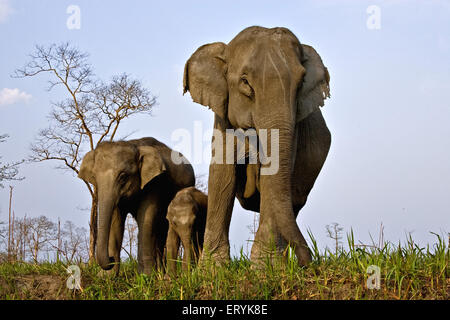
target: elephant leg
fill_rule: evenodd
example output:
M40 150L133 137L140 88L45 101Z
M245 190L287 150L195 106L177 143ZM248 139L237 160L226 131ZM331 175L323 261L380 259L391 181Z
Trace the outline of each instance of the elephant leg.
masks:
M258 227L251 250L251 259L254 264L257 268L264 266L266 262L273 262L274 255L276 252L277 237L276 226L273 216L260 214L259 224ZM273 238L268 238L268 235L272 237Z
M189 270L191 266L192 258L193 245L190 238L186 238L186 237L182 239L184 251L183 254L183 263L182 267L183 271L185 271Z
M193 258L195 263L197 264L202 251L203 239L203 237L204 231L194 231L193 244Z
M226 164L226 157L222 158L223 164L211 162L209 169L208 190L208 200L206 224L204 239L203 250L200 260L200 264L203 264L207 257L211 257L215 262L220 264L230 261L229 230L231 217L236 191L236 166L233 164ZM220 130L223 134L222 144L221 146L223 151L227 150L225 140L225 128L215 116L215 129ZM214 145L218 142L214 141L213 146L213 152L217 152ZM214 153L213 160L218 157ZM213 140L219 139L216 136Z
M138 233L138 257L139 271L148 274L155 270L158 265L158 253L159 249L158 240L158 216L161 215L159 193L152 193L142 197L144 198L141 202L137 215Z
M213 260L219 264L224 263L230 260L229 230L235 194L235 170L234 165L222 164L210 164L208 187L209 192L208 199L208 209L203 248L204 248L200 260L201 265L209 254Z
M276 252L276 256L284 263L288 262L289 253L290 255L288 244L288 242L282 237L280 232L277 232L275 239ZM300 209L296 208L293 208L293 210L295 218L297 218ZM292 251L291 254L295 254Z
M169 227L169 229L166 243L167 257L167 269L168 273L173 274L176 272L176 260L177 260L180 243L180 238L176 232L172 227Z
M165 218L167 214L167 209L169 202L166 197L160 196L160 200L158 213L156 217L155 225L156 227L154 228L156 235L156 266L159 270L164 271L165 265L165 256L166 242L168 234L168 222Z
M294 168L292 189L293 211L296 218L299 212L305 205L309 194L312 189L317 178L325 162L330 148L331 140L331 135L327 127L324 119L320 110L318 110L299 123L298 128L298 140L296 158ZM287 243L279 234L277 241L277 249L279 253L286 252Z

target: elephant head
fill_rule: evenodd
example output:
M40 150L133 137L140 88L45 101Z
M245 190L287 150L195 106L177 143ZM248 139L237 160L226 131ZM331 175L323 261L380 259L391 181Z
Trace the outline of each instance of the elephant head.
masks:
M185 266L189 264L195 253L197 259L198 257L198 250L202 245L206 219L207 201L207 197L205 194L194 187L191 187L180 190L175 196L169 205L166 218L169 221L170 227L180 238L184 248L184 259L186 263Z
M260 136L261 129L265 129L270 137L273 128L279 131L279 158L278 171L273 174L260 177L261 197L261 215L273 215L277 228L286 240L296 245L300 243L301 234L296 224L292 207L291 192L293 167L297 150L296 125L323 105L325 100L329 95L329 74L317 52L310 46L301 44L295 35L287 28L277 28L269 29L255 26L244 29L228 44L217 42L200 46L186 63L184 73L184 93L189 91L194 101L212 109L217 117L226 123L229 128L254 128ZM267 147L267 155L271 147Z
M114 259L109 256L108 249L108 245L111 223L113 212L119 208L123 200L128 200L140 192L152 180L166 171L166 166L162 158L155 147L147 146L138 146L122 141L116 142L104 142L98 145L96 149L87 153L83 159L78 177L96 186L98 197L98 228L96 258L98 263L103 269L107 270L113 268Z

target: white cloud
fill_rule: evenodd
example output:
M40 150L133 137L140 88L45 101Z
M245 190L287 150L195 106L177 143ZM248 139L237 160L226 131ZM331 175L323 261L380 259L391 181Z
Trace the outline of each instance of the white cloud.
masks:
M0 23L6 22L8 18L14 11L10 3L10 0L0 0Z
M9 105L21 102L26 103L30 102L29 101L32 97L31 95L26 93L26 92L21 91L17 88L12 89L8 88L3 88L0 92L0 106L5 105Z

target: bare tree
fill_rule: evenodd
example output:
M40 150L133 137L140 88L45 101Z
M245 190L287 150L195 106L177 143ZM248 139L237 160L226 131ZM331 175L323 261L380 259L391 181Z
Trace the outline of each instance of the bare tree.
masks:
M9 245L9 261L30 261L37 262L42 259L42 253L46 252L50 254L56 251L56 260L64 260L70 263L74 261L86 261L89 257L89 248L88 233L86 228L76 226L72 221L65 221L63 228L60 228L60 219L57 224L44 216L29 219L26 215L22 218L16 216L11 224L14 236L11 237ZM0 221L0 248L8 248L8 244L6 234L10 231L6 229L6 223ZM2 253L6 259L8 254Z
M87 230L81 227L77 227L72 221L67 221L64 223L64 227L61 233L61 245L59 249L62 255L66 261L70 263L74 261L83 261L88 255L88 249L86 246L86 240Z
M31 221L25 215L23 218L19 218L15 217L15 219L13 231L14 235L14 241L12 244L12 252L14 256L16 261L25 261L27 256L28 238L28 234L30 227Z
M340 224L335 222L330 225L326 225L327 236L335 241L335 250L336 254L338 253L340 245L341 245L342 234L343 228L338 225Z
M27 230L27 225L30 221L27 221L26 217L20 218L12 216L10 221L8 225L8 230L9 236L7 242L4 236L2 236L4 245L7 249L7 254L9 262L20 261L25 261L26 257L26 250L27 238L26 234ZM6 227L4 227L3 230L0 230L0 234L6 233Z
M11 261L13 256L12 257L11 247L12 249L12 244L14 241L14 217L12 214L12 202L13 192L13 188L14 187L10 186L9 205L9 211L8 230L8 243L7 250L8 260Z
M37 263L39 259L39 253L46 251L52 248L51 242L55 240L56 228L55 223L50 220L44 215L34 218L30 218L28 222L27 221L29 230L27 242L29 251L34 262Z
M25 179L22 177L18 177L18 167L22 162L23 164L23 160L20 161L11 163L2 163L0 160L0 187L2 188L4 187L2 183L3 181L7 181L20 180ZM6 134L2 134L4 135L0 135L0 143L5 142L8 137L10 137ZM0 159L1 161L1 156Z
M195 187L199 190L207 194L208 190L208 178L206 174L199 174L198 176L197 174L195 178L196 182Z
M2 221L0 221L0 263L1 263L7 260L7 252L6 252L1 251L7 249L7 234L6 223Z
M59 217L58 216L57 230L56 247L56 261L59 262L62 249L62 243L61 226L61 222Z
M88 61L88 55L68 44L52 45L48 47L36 46L34 53L30 55L31 61L22 68L15 71L13 77L32 77L42 73L50 74L48 90L52 90L56 86L62 87L67 94L67 99L52 103L52 110L49 115L49 126L39 132L35 142L31 145L31 152L30 161L35 162L54 160L60 163L59 168L78 174L82 156L88 151L93 150L102 141L114 141L119 126L123 120L137 113L145 113L150 114L152 108L156 103L156 98L142 84L139 80L132 79L129 75L123 74L113 77L109 82L105 83L97 79ZM92 262L95 254L97 227L97 192L96 187L85 182L91 198L89 258Z
M254 242L254 239L259 226L259 213L255 212L252 212L253 216L253 220L252 223L246 226L250 233L249 238L245 241L247 241L247 246L246 248L247 252L250 252L249 247L250 247L250 243Z
M129 214L127 217L125 227L125 232L123 244L122 249L126 252L130 259L134 256L137 249L137 245L138 227L136 222L133 217Z

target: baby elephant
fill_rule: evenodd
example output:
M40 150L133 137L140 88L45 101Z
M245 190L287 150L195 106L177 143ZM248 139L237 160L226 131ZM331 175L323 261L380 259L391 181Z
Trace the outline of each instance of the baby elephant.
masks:
M206 222L207 204L208 200L206 195L194 187L189 187L183 189L177 193L169 205L167 213L167 219L169 222L169 228L166 245L167 253L167 268L169 273L174 273L176 270L176 261L181 240L184 248L183 261L183 270L187 269L190 265L193 258L197 261L203 247L204 234Z

